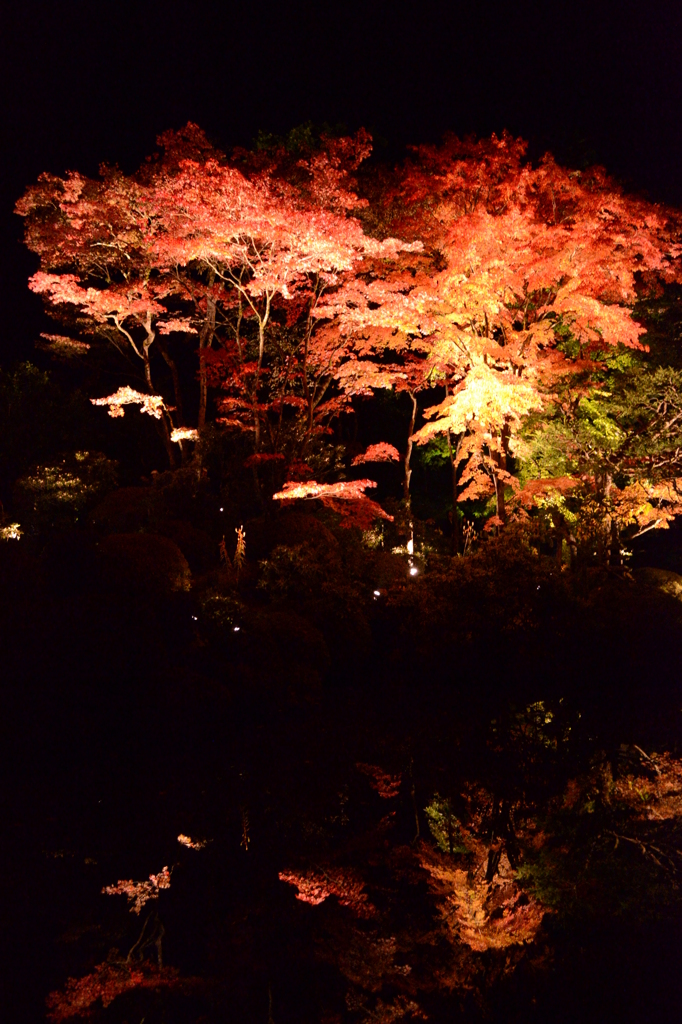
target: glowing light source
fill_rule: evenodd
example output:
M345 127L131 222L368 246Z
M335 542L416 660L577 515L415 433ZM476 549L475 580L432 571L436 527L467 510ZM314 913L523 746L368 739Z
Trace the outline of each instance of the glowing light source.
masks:
M240 631L240 627L239 626L235 626L233 629L233 631L237 632Z
M419 570L414 566L413 565L410 569L410 575L413 576L417 575Z
M380 591L378 590L374 590L373 592L375 597L381 596L380 595Z

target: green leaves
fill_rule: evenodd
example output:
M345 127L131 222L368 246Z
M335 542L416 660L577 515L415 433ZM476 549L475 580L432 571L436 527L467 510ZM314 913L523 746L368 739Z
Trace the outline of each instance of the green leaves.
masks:
M453 813L449 799L440 797L439 793L435 793L430 803L424 810L431 833L438 847L443 853L462 854L469 852L468 848L464 845L458 820Z

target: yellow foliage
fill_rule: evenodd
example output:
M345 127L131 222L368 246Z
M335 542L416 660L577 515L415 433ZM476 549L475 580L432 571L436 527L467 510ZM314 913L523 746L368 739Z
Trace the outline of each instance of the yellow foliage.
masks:
M472 426L474 421L487 432L498 434L508 423L517 423L529 413L542 407L542 398L534 387L509 372L501 372L490 368L483 359L476 359L465 380L455 395L448 397L441 403L426 410L424 414L430 420L412 436L417 444L425 443L437 435L449 431L459 435Z

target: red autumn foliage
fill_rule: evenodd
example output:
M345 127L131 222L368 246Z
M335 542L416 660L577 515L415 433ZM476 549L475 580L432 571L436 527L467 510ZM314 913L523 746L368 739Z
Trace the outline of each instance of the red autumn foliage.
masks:
M324 140L324 149L288 167L281 153L249 160L239 153L231 160L213 148L198 127L191 124L179 132L167 132L158 139L164 154L131 177L106 167L98 181L73 173L62 179L44 174L16 205L17 212L26 219L26 243L40 256L41 268L29 284L60 312L73 307L90 320L92 333L129 348L142 361L148 390L153 393L151 355L158 350L171 371L178 422L166 427L182 425L182 392L178 367L162 337L178 333L194 336L199 356L199 431L204 427L208 387L207 356L216 345L225 367L226 404L238 399L254 436L255 452L260 451L265 414L278 412L272 402L299 405L306 414L308 435L314 430L316 411L329 386L329 374L308 359L312 311L326 288L333 288L367 258L390 259L405 246L395 239L380 241L365 234L358 219L349 213L363 205L352 190L352 173L372 148L370 138L363 130L353 138ZM303 321L302 334L289 354L287 371L273 376L266 365L273 315L279 303L286 309L288 325Z
M352 466L358 465L370 462L386 462L399 461L400 455L397 449L392 445L385 442L381 442L369 446L364 453L357 456L352 460Z
M26 242L42 261L30 284L70 326L75 320L90 337L123 346L142 362L149 398L161 395L153 385L153 359L162 358L173 382L173 397L157 407L171 461L174 436L188 452L181 374L172 349L191 339L198 352L199 433L206 420L209 386L218 389L218 423L248 433L255 456L304 461L323 443L334 420L383 388L409 394L412 410L405 456L405 497L409 498L411 444L448 436L456 500L496 495L496 523L504 523L515 460L524 455L519 431L531 413L541 413L553 400L558 383L592 373L602 349L619 345L641 352L643 327L633 318L634 303L645 284L681 282L682 231L679 213L628 194L599 167L575 173L560 167L548 154L535 168L526 159L526 143L507 134L478 141L448 137L441 146L422 146L396 171L365 176L366 198L359 198L356 171L371 149L371 138L364 130L347 139L322 138L320 148L293 155L282 148L225 156L192 124L159 137L162 155L131 176L106 167L97 181L72 172L63 179L43 174L16 205L26 224ZM569 334L581 352L569 358L559 342ZM419 394L427 396L423 425L417 430ZM374 445L355 464L379 457ZM435 388L445 388L445 398L437 402ZM384 447L380 459L396 460Z
M266 453L258 452L248 457L244 462L245 468L249 468L269 463L284 462L284 456L279 453Z
M181 979L177 970L170 968L163 968L143 961L134 963L108 961L96 966L91 973L79 979L69 978L63 991L54 991L47 996L48 1020L56 1024L61 1024L75 1016L88 1017L99 1000L105 1009L119 996L137 990L175 989L192 983L191 979Z
M139 914L143 906L150 900L158 898L160 889L170 889L171 879L171 871L165 866L157 875L152 874L147 881L137 882L130 880L120 880L115 886L107 886L102 889L103 893L109 895L126 895L129 901L131 913Z
M336 896L340 904L349 908L359 918L372 918L376 913L376 909L369 901L367 895L363 892L364 884L350 869L328 867L323 872L309 871L304 874L289 871L279 873L280 880L295 886L298 890L295 898L312 905L318 905L331 896Z
M382 799L391 799L397 796L399 793L402 781L402 774L392 775L385 772L377 766L363 763L357 763L356 768L365 775L366 775L372 787Z
M366 490L377 486L375 481L363 479L352 481L344 481L334 484L320 484L315 481L298 482L292 481L285 483L283 491L273 494L273 500L289 501L296 499L319 499L323 505L339 515L341 527L355 527L362 530L367 530L377 518L392 520L392 516L388 515L379 505L364 494Z

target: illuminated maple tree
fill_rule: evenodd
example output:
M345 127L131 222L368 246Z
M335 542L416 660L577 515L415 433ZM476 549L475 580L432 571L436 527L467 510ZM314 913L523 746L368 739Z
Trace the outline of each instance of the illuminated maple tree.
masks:
M262 460L282 458L283 466L305 459L355 399L370 399L383 389L408 394L411 412L404 452L404 497L409 504L412 445L447 437L453 479L453 502L495 496L494 526L505 524L510 489L518 491L517 470L529 451L520 432L529 417L551 410L561 387L569 402L588 392L605 350L644 352L643 327L632 315L641 288L679 281L682 246L678 214L625 192L599 168L572 173L547 156L534 168L526 159L526 143L507 135L477 141L449 138L440 146L422 146L396 171L364 176L362 197L355 173L372 148L367 132L340 139L322 135L318 145L293 151L277 145L226 157L192 124L159 137L160 154L131 176L105 168L99 180L43 175L16 205L26 224L26 242L40 256L41 268L29 283L67 323L87 324L90 336L101 335L140 359L149 398L164 394L152 384L152 354L159 352L172 381L173 400L156 406L171 460L175 440L184 450L205 425L209 386L218 390L218 423L251 436L255 459L250 465L256 479ZM197 427L185 425L182 380L172 351L184 338L196 346L199 393Z
M309 358L312 312L326 288L333 287L367 257L387 258L405 246L393 239L379 241L366 235L352 211L363 204L349 188L349 174L371 150L370 137L362 131L352 139L327 139L322 150L295 161L295 184L279 153L259 162L228 158L211 146L197 127L192 125L158 138L164 154L130 177L106 168L98 182L73 173L62 179L44 174L17 204L17 212L26 218L26 243L41 257L41 269L29 282L59 312L71 308L92 322L94 330L127 347L142 361L148 392L157 393L152 382L152 352L159 350L173 377L175 424L168 403L162 419L168 443L171 430L184 426L182 384L165 337L178 333L192 336L198 345L199 408L197 430L204 428L209 380L222 386L221 422L253 432L255 452L261 451L263 427L267 426L272 447L286 407L306 413L308 437L331 379L323 360ZM277 340L271 360L265 349L269 333ZM285 323L273 323L277 303Z
M163 414L164 404L161 396L140 393L129 387L125 386L120 388L112 395L97 399L91 399L92 404L98 406L107 406L109 415L114 418L122 417L125 413L124 406L130 404L136 404L140 406L140 411L149 415L156 419L160 419ZM174 441L179 439L180 430L174 430L170 439Z
M94 181L72 172L63 179L45 173L17 204L16 211L25 218L25 241L40 258L41 270L30 279L30 288L44 297L60 318L106 340L141 362L143 380L150 394L156 393L152 377L152 353L159 349L172 374L175 406L182 418L182 391L177 367L164 341L162 323L167 320L169 330L187 329L171 316L164 302L178 289L169 275L160 273L151 247L153 232L153 207L148 189L135 179L123 175L116 169L104 169L100 180ZM169 410L165 410L159 421L171 464L175 460L169 434L172 426Z
M330 484L318 483L314 481L299 482L291 481L285 484L283 490L273 495L274 500L286 502L298 499L319 499L323 505L339 515L341 526L346 527L354 526L364 530L368 529L377 518L392 520L392 516L385 512L381 506L366 495L364 491L377 487L376 482L368 479L352 480Z
M589 373L600 350L620 346L641 351L644 328L632 318L638 280L680 280L680 218L671 211L626 194L599 168L582 173L563 170L547 155L536 169L524 162L526 144L507 135L477 142L448 139L442 147L423 147L373 196L372 221L375 233L387 232L424 243L425 250L406 275L406 255L396 273L412 317L412 326L394 317L393 324L404 329L423 361L423 386L445 385L446 399L424 411L428 422L414 436L415 443L425 443L441 433L457 440L456 462L464 464L461 499L496 493L496 523L505 521L505 488L512 484L513 461L526 453L517 432L529 413L545 408L559 379ZM357 301L350 315L337 311L349 328L361 332L363 319L374 325L381 324L381 301L369 317ZM568 336L576 342L577 352L569 359L563 343ZM396 343L387 339L384 352Z

